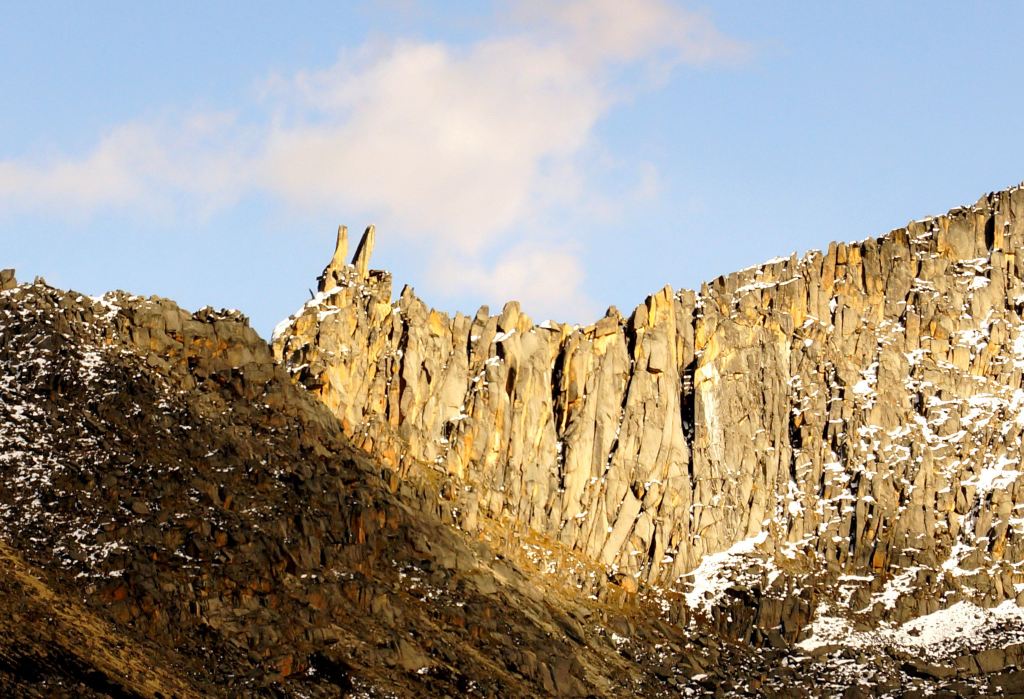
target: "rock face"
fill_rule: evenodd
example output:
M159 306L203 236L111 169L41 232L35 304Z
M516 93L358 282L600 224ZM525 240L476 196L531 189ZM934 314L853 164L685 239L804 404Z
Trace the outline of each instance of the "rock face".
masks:
M714 638L691 645L682 626L669 628L654 605L632 605L634 620L620 606L566 595L448 525L451 515L436 487L420 479L402 478L352 449L333 414L290 379L240 313L207 309L190 314L168 300L115 293L95 299L35 283L0 291L0 696L54 697L425 696L623 696L656 693L667 677L696 675L704 654L721 652ZM609 637L608 627L630 634L630 656L621 655ZM675 648L662 677L645 666Z
M368 269L374 232L368 229L350 266L344 228L315 298L277 331L273 352L237 311L184 311L171 301L116 292L96 299L1 274L0 307L0 696L114 697L727 696L1006 696L1024 693L1024 625L1019 467L1024 350L1021 279L1022 193L1012 190L874 240L775 262L714 281L697 293L662 290L624 319L615 311L588 328L533 323L512 303L498 316L448 317L426 307L407 289L392 303L389 274Z
M351 266L329 265L319 294L275 332L273 350L293 376L331 408L356 446L404 472L440 471L461 528L474 533L495 524L602 567L611 581L688 592L692 609L714 600L697 585L703 562L742 551L746 566L761 565L766 589L776 569L816 576L833 590L815 612L821 617L838 598L857 619L903 621L964 601L984 608L1024 599L1024 479L1020 479L1024 357L1024 190L1018 187L860 243L832 243L826 251L776 260L714 280L695 292L663 288L624 318L614 309L586 328L534 322L512 301L494 316L484 307L474 317L446 315L425 305L407 286L392 303L390 274L365 267L374 234L370 228ZM568 566L559 570L575 584L594 585L594 579ZM804 598L794 626L811 621L811 601Z
M451 478L407 459L399 471L354 450L338 419L309 392L296 385L239 312L204 309L190 314L168 300L115 293L91 298L37 281L0 292L0 697L279 697L790 696L835 695L862 681L849 675L850 655L818 661L791 647L815 587L784 576L786 596L763 592L763 576L731 572L732 559L705 557L705 582L723 613L701 626L680 594L638 585L633 577L619 576L592 596L567 583L560 565L585 581L602 569L581 558L553 560L539 537L508 548L514 529L491 528L485 515L472 535L449 526L462 518ZM1024 641L1005 626L942 658L858 650L876 684L901 691L944 689L981 697L1024 682L1016 668Z

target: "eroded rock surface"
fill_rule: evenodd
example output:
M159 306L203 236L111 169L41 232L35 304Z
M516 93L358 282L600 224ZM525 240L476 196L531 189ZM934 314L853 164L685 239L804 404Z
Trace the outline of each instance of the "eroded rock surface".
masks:
M0 291L0 695L49 697L434 696L654 695L665 682L644 665L669 645L676 650L667 671L685 681L694 669L681 660L718 650L713 640L685 651L686 630L663 623L654 604L632 603L629 622L622 605L557 594L558 590L441 521L448 509L433 483L402 478L352 449L333 414L293 381L241 315L231 311L187 313L170 301L118 293L92 298L36 283ZM621 655L609 636L609 625L631 633L631 655Z
M390 274L334 261L321 278L320 293L274 333L273 348L297 381L322 398L357 446L404 472L435 470L445 478L457 525L468 532L486 532L491 525L543 541L560 574L588 591L602 587L593 570L569 564L575 556L603 567L607 579L626 587L687 592L690 608L713 615L721 595L707 581L706 560L734 561L760 593L789 601L789 629L772 613L762 623L805 639L812 619L840 611L860 624L900 623L965 602L982 609L1024 602L1024 479L1020 479L1024 356L1024 189L1014 188L870 240L831 244L827 251L780 259L708 282L698 292L661 289L624 318L614 309L588 327L534 322L512 301L497 315L451 316L430 308L407 287L392 302ZM788 589L799 575L830 594L796 601Z
M346 229L310 303L275 332L273 352L236 311L184 311L168 300L115 293L95 299L0 274L0 694L7 696L609 696L966 696L1020 696L1024 691L1024 580L1020 572L1024 500L1020 478L1024 289L1024 193L1016 188L876 239L773 262L713 281L697 292L661 290L624 319L615 309L587 328L533 322L512 302L498 315L450 316L431 310L407 289L393 302L389 274L369 269L375 232L364 235L349 266Z
M917 654L879 652L867 638L856 650L808 651L794 646L818 588L784 577L786 597L762 592L764 573L745 564L744 549L701 561L717 613L706 625L690 613L684 594L631 584L627 576L588 595L562 574L544 537L520 538L483 518L473 534L449 526L460 518L449 477L407 459L400 471L353 450L338 418L290 377L238 312L205 309L190 314L168 300L117 293L92 298L37 282L0 291L0 695L24 697L409 697L832 696L868 679L891 695L947 688L968 696L990 696L997 687L1023 682L1005 628L972 648L950 650L964 667ZM589 581L604 568L582 557L570 558L572 575Z

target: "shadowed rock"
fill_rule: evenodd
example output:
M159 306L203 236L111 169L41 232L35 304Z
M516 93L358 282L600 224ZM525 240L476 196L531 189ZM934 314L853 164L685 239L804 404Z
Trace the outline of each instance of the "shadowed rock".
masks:
M355 268L358 279L366 279L368 276L370 259L372 255L375 242L375 226L369 225L366 229L357 247L356 251L352 260L352 264Z

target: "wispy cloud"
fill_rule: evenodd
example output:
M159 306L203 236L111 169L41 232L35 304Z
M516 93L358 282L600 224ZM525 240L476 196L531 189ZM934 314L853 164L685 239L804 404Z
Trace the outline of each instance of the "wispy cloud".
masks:
M434 286L442 292L453 296L471 290L478 296L494 305L513 299L520 301L522 308L537 321L547 319L563 319L567 307L584 319L597 315L598 307L582 290L585 273L574 244L546 241L519 243L506 250L493 261L454 255L439 256L431 269L431 280ZM498 310L499 306L491 305L492 312Z
M34 208L80 216L111 209L210 211L235 204L242 196L255 192L311 212L345 210L378 223L382 231L430 243L424 250L444 251L443 258L425 260L440 270L459 258L459 267L437 277L447 293L502 293L522 298L531 307L573 312L589 306L581 290L584 274L571 241L536 230L518 245L498 245L557 207L596 208L598 196L587 174L601 145L593 142L594 125L635 90L635 72L645 76L648 88L678 65L733 60L743 55L744 46L720 33L707 17L662 0L577 0L562 3L522 2L508 8L504 29L468 45L399 40L371 43L342 53L334 66L269 80L262 100L236 107L246 126L229 114L194 115L177 123L130 123L114 127L81 157L0 159L0 212ZM650 191L658 176L648 165L638 164L633 188ZM625 71L633 81L628 85L620 78Z
M102 136L90 152L81 157L47 156L34 159L0 160L0 211L39 210L74 217L86 216L108 209L136 209L141 211L170 213L183 196L192 210L206 210L234 204L240 195L255 184L250 168L253 159L241 150L246 141L232 114L198 114L170 123L127 123L118 125Z
M342 199L405 232L439 234L464 250L478 250L519 220L530 207L535 187L546 170L567 160L581 149L597 117L603 112L602 94L566 55L515 38L485 41L464 50L439 44L397 44L348 56L328 71L298 76L288 87L307 101L311 111L298 121L274 127L268 135L263 165L264 187L292 202L313 207Z

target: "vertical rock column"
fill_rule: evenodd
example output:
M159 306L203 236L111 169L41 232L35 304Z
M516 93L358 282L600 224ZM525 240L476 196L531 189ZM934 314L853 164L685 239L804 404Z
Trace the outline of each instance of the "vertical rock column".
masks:
M833 243L827 251L781 259L719 278L694 292L665 289L651 296L625 320L615 309L591 326L573 328L549 322L535 326L514 301L493 317L485 306L474 317L446 315L428 307L407 288L393 304L389 274L368 269L374 231L366 230L351 265L344 265L343 229L334 258L321 279L321 292L275 335L274 348L299 380L331 405L356 443L392 462L405 455L450 477L463 528L474 530L485 519L540 535L616 572L658 584L673 583L707 556L756 537L762 555L874 578L864 594L875 594L902 570L921 570L914 584L999 600L1013 594L1021 576L1024 480L1019 478L1023 356L1024 193L1017 188L861 243ZM985 583L976 571L992 570L995 582Z

